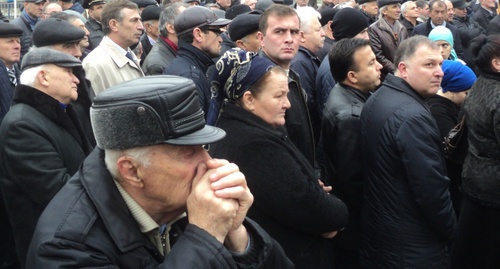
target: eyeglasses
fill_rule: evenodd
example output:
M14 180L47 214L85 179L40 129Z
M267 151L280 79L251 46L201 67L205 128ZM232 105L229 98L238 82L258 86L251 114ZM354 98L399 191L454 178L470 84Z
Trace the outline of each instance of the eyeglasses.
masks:
M208 28L207 30L212 32L216 34L216 36L219 36L224 32L222 31L218 28Z

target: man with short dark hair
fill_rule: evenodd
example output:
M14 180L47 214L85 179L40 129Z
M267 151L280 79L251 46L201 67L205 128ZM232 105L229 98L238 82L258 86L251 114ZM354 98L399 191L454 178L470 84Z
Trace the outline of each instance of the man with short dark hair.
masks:
M214 64L212 58L220 56L221 44L222 40L220 36L222 32L221 28L229 24L230 20L218 18L213 11L201 6L192 6L183 11L175 20L174 25L179 41L179 48L177 57L165 69L163 74L176 75L192 79L196 83L200 105L207 116L211 96L210 83L206 74L208 68Z
M20 39L21 41L21 59L28 51L32 44L32 33L34 28L38 21L40 21L43 13L43 8L47 1L48 0L28 0L23 2L23 10L19 16L20 17L15 18L11 23L20 27L23 29L23 34Z
M101 20L101 16L102 10L105 5L105 0L84 0L83 7L88 10L88 18L85 24L86 28L90 31L89 38L89 49L90 51L97 47L100 43L104 35L102 28Z
M282 248L257 224L245 216L254 200L242 173L236 165L220 159L212 159L202 145L220 141L226 134L219 128L206 126L193 82L186 78L170 76L140 78L114 86L96 97L91 112L92 122L98 146L83 163L80 170L55 197L40 218L31 244L27 262L27 268L150 268L195 268L218 269L243 268L294 268L292 264L285 255Z
M96 95L101 92L112 86L125 81L144 76L138 60L136 56L129 47L138 43L143 30L141 19L137 5L128 0L113 0L105 4L101 15L103 30L105 36L97 48L90 52L83 61L83 66L86 72L87 79L91 81L94 91Z
M0 185L2 189L10 222L12 227L19 264L24 268L29 245L39 217L52 198L78 169L85 157L91 152L93 147L85 132L72 104L78 98L77 85L79 81L73 73L73 68L81 68L81 61L71 55L47 48L34 48L22 60L22 72L20 78L20 82L16 87L13 104L0 126Z
M142 63L142 68L146 76L153 75L158 75L162 74L164 70L177 55L178 47L178 39L174 27L174 20L182 11L186 9L186 5L181 3L174 3L165 8L160 15L159 24L159 37L153 46L149 54Z
M361 157L360 116L364 104L371 94L380 84L381 65L377 61L371 48L369 40L356 38L347 38L336 42L330 51L329 60L336 64L331 65L331 72L334 78L338 82L331 91L325 106L321 128L322 144L325 155L325 179L334 187L332 192L347 205L349 213L349 221L345 229L336 237L332 239L334 246L335 268L359 268L358 254L360 230L360 218L363 195L362 189L363 179L363 173L359 166Z
M447 10L446 4L440 0L434 0L429 3L429 18L426 23L423 23L415 27L412 35L422 35L427 37L432 29L438 26L444 26L450 30L453 34L454 46L453 46L458 57L458 58L462 58L463 52L462 42L458 42L460 38L457 28L453 25L445 21L447 14L446 12Z
M442 58L438 45L426 37L416 36L403 41L396 51L394 61L396 68L395 75L389 74L381 86L368 100L364 106L361 115L361 152L363 167L363 206L361 216L361 233L360 260L361 268L448 268L449 248L456 225L456 218L452 206L449 191L449 179L446 175L446 170L442 144L443 139L439 133L436 123L425 102L425 98L436 94L440 88L443 75L441 68Z
M291 61L298 52L300 41L300 20L295 10L289 6L273 4L265 11L260 20L258 36L261 44L261 50L260 55L269 59L286 70L288 70L289 82L289 92L288 96L291 106L287 111L285 118L285 125L289 138L307 159L311 165L315 166L315 145L314 136L307 106L303 90L300 83L300 77L290 67Z

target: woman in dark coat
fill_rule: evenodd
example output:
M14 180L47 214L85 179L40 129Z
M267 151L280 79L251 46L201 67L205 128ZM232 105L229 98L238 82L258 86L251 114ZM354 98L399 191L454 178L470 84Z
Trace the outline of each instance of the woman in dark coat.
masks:
M223 94L227 101L222 109L217 125L227 132L226 141L211 145L210 152L212 156L227 159L237 164L245 175L249 186L255 199L248 215L255 220L282 245L287 255L295 264L297 268L331 268L330 261L332 254L327 248L328 240L347 224L347 209L343 202L333 195L327 193L328 188L319 184L313 168L306 159L288 138L284 129L286 111L290 106L287 96L288 90L288 79L285 71L266 58L254 56L250 53L242 51L225 54L217 64L219 75L219 84L224 86Z
M435 95L430 97L426 100L432 114L435 119L442 138L446 137L452 128L456 126L460 120L459 113L468 91L476 80L476 76L472 70L458 61L446 60L442 63L442 68L444 75L441 85L441 90ZM459 216L461 200L460 188L461 182L462 164L455 163L447 159L446 163L448 175L450 179L450 193L454 209L457 216Z
M464 109L468 131L469 150L463 166L462 181L463 198L458 227L457 238L453 245L451 260L451 268L499 268L500 264L500 206L500 35L485 36L481 35L471 41L471 51L474 56L474 61L480 73L479 78L471 89L464 104Z

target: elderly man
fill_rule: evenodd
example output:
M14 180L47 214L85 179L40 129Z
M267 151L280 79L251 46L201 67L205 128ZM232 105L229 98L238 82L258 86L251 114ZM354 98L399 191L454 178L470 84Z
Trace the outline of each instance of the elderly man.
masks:
M24 58L22 64L22 73L14 95L13 105L5 117L0 127L0 185L3 191L7 211L12 228L15 241L15 247L20 265L24 268L29 245L38 219L42 212L53 197L77 170L83 160L92 151L92 146L83 129L80 121L71 103L78 98L77 85L79 81L73 73L73 68L81 68L81 62L71 55L47 48L40 48L31 50Z
M103 9L101 17L103 29L105 36L97 48L90 52L83 61L83 66L86 72L87 77L91 82L96 95L114 85L123 82L144 76L138 60L136 56L129 47L138 43L143 30L141 19L137 5L127 0L114 0L107 3Z
M462 59L463 53L462 42L458 42L460 38L457 28L453 25L446 22L447 12L446 14L447 9L446 5L443 1L439 0L434 0L429 3L430 14L429 12L429 18L426 23L423 23L415 27L412 35L419 35L428 36L431 30L437 26L444 26L450 30L453 34L454 46L453 46L458 57Z
M241 14L231 21L228 31L231 39L236 45L237 47L247 51L254 52L258 52L260 48L260 42L258 38L259 22L261 16L257 14Z
M382 73L382 80L390 73L394 73L395 67L393 61L395 52L400 43L409 37L407 30L399 21L401 13L401 5L399 0L379 0L378 3L380 10L379 20L370 26L368 31L373 50L377 57L377 61L383 66Z
M371 48L369 40L357 38L346 38L335 43L329 55L330 62L336 63L331 66L331 72L334 78L338 82L331 91L323 113L323 119L321 128L322 144L325 155L326 180L334 186L332 192L346 204L349 212L349 225L333 240L334 246L335 268L359 268L358 253L359 243L361 206L363 197L362 187L363 177L362 170L358 169L359 165L361 147L360 128L360 116L364 104L371 94L380 84L380 71L382 67L377 61Z
M414 27L417 25L421 23L417 20L419 16L416 4L412 1L407 1L401 5L401 15L402 13L401 23L407 30L408 33L411 37Z
M58 18L64 20L65 20L74 26L78 27L79 28L85 32L85 35L83 39L79 42L79 46L81 54L80 59L83 60L89 52L88 47L90 46L89 39L90 32L88 30L85 26L85 24L78 15L64 12L60 12L62 13L57 13L53 15L54 18Z
M288 6L280 5L271 5L263 14L259 24L259 31L258 36L262 47L260 55L269 59L286 70L288 70L289 82L289 92L288 96L291 106L287 111L285 118L285 126L287 130L289 138L313 166L315 165L315 142L308 110L298 74L290 68L291 61L298 52L301 37L299 17L294 9Z
M174 20L182 11L186 9L186 5L181 3L172 3L162 11L159 21L159 38L152 48L149 55L147 56L142 64L142 68L146 76L151 75L158 75L162 74L164 70L177 55L178 45L178 39L174 27Z
M448 268L448 250L456 225L456 219L451 203L449 191L449 180L446 175L444 155L442 151L442 138L439 133L437 125L424 100L427 96L435 95L440 88L443 73L440 66L443 60L438 45L425 37L419 36L404 41L398 48L394 61L397 68L394 75L390 74L379 89L369 98L362 110L361 119L362 158L365 165L361 168L364 172L363 197L363 207L361 217L361 232L360 263L362 268Z
M222 268L292 268L281 247L254 222L244 218L254 199L236 165L223 160L212 159L201 145L221 140L225 135L223 130L206 125L193 82L185 78L170 76L141 78L118 85L97 96L90 112L98 146L84 162L81 169L57 195L41 217L34 235L27 263L28 268L60 268L64 267L85 268Z
M331 30L331 26L333 19L334 15L340 10L338 9L328 8L330 9L323 9L320 13L321 16L320 20L323 30L325 34L324 44L323 46L316 54L319 60L321 61L326 57L327 57L329 50L333 44L334 42L333 31Z
M296 10L300 20L300 30L301 32L300 45L297 53L292 60L289 67L296 72L300 78L302 88L307 95L307 105L313 129L314 140L318 142L321 124L321 112L318 107L316 101L315 80L318 68L321 63L316 54L324 45L325 34L319 20L321 15L313 8L308 6Z
M229 24L230 20L218 18L213 11L201 6L192 6L181 12L175 20L174 25L175 31L179 40L179 45L178 56L164 69L164 74L176 75L192 79L196 83L200 104L206 116L208 112L209 104L211 98L210 83L206 75L207 69L215 63L211 59L220 55L221 44L222 40L220 36L222 32L221 28Z
M41 18L44 19L50 18L52 14L56 13L61 12L63 11L62 6L57 3L49 3L44 6L42 16Z
M105 4L105 0L84 0L83 7L88 10L88 18L85 24L86 28L90 31L89 38L89 42L90 44L88 50L92 50L98 46L103 38L104 34L101 22L101 16L102 10Z
M495 17L496 13L495 9L496 5L496 4L495 0L480 0L480 7L474 12L473 17L474 19L484 31L486 30L490 21Z
M142 45L143 52L141 55L141 65L145 60L145 59L150 52L154 44L156 43L159 36L159 22L160 16L162 12L162 8L156 5L152 5L147 7L142 11L141 15L141 19L143 23L144 27L144 32L141 37L140 41Z
M0 23L0 124L10 108L14 93L14 89L18 82L20 71L17 63L20 58L20 51L21 47L20 42L20 37L24 31L21 28L15 25L7 23ZM10 268L11 263L17 263L17 259L15 256L15 251L12 247L14 244L12 236L12 232L8 217L6 212L1 187L0 189L0 265L4 265Z
M23 29L23 34L21 37L21 58L27 53L32 44L32 33L34 28L38 21L40 21L43 13L43 8L47 1L45 0L28 0L23 2L23 10L19 16L11 22L11 23L20 27Z
M378 20L379 10L378 3L377 5L377 0L359 0L358 2L360 6L360 10L367 18L370 25Z

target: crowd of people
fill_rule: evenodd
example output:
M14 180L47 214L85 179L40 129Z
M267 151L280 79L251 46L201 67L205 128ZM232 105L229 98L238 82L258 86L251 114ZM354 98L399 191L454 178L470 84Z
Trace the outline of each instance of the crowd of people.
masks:
M18 18L0 23L0 268L302 268L306 269L407 268L500 268L500 262L500 77L500 17L496 0L414 0L322 0L205 0L25 0ZM445 139L454 127L463 122L466 157L458 161L445 154Z

